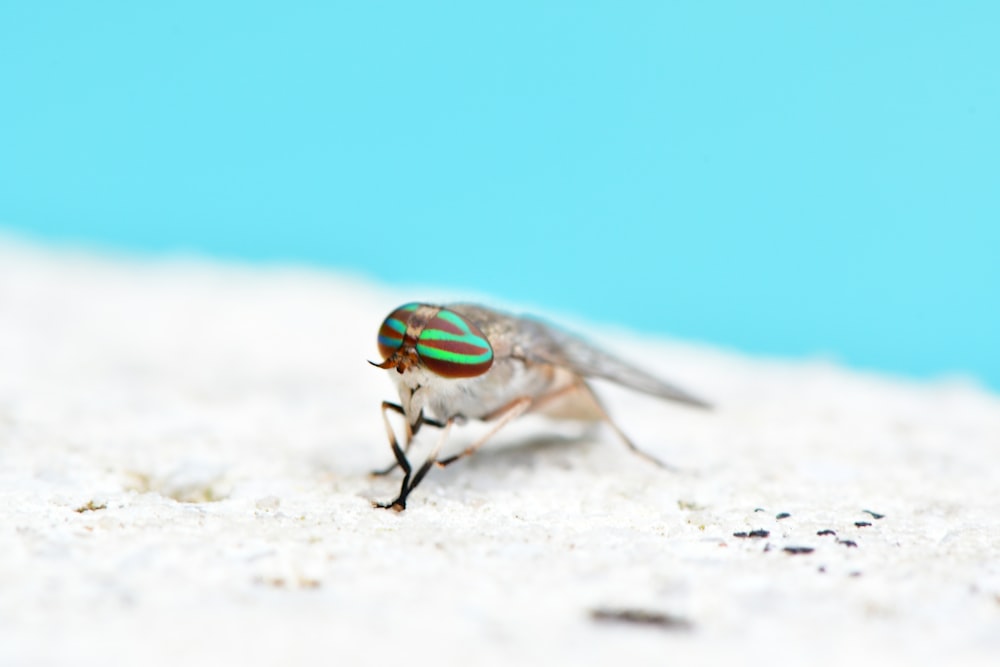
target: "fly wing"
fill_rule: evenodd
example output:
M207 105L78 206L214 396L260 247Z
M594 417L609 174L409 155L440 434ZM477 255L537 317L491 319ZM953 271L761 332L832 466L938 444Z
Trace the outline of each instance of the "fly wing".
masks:
M527 350L528 358L564 366L585 377L605 379L631 389L664 399L702 408L711 408L710 404L684 390L606 352L571 334L530 319L521 319L522 325L530 337L542 344L530 346Z
M498 357L510 356L538 363L546 363L565 368L583 377L605 379L639 392L701 408L711 408L710 404L676 386L661 380L641 369L599 349L578 337L534 319L513 316L480 306L464 304L446 306L474 322L491 342Z

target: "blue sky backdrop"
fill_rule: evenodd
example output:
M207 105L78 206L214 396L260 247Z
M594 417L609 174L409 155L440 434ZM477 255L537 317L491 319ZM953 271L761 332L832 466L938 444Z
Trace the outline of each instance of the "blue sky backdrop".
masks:
M600 320L765 354L831 356L853 365L919 376L965 371L1000 389L1000 2L578 2L428 3L402 2L24 2L0 4L0 228L57 241L81 241L156 253L185 251L246 260L303 262L359 271L386 281L466 288Z

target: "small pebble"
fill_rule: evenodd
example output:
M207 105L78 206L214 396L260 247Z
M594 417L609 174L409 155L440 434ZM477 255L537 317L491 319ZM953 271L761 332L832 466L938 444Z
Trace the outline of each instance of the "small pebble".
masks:
M591 610L590 615L594 621L603 622L615 622L658 627L671 630L689 630L694 626L688 619L670 614L654 611L639 609L601 609Z
M814 548L810 547L788 546L789 547L784 547L784 551L790 554L796 555L813 553Z
M769 536L769 531L761 529L750 531L744 531L732 533L734 537L743 538L765 538Z

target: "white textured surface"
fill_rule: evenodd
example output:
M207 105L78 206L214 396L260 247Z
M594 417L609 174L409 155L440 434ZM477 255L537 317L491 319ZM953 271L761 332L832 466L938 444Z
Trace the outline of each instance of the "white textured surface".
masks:
M388 378L367 365L380 319L398 302L429 295L389 293L342 277L306 271L252 269L180 262L152 264L0 245L0 664L437 664L708 664L724 659L740 664L1000 664L1000 399L964 383L913 384L828 366L761 361L701 348L620 335L598 339L722 406L715 414L698 413L600 386L621 426L647 449L693 472L671 476L631 456L604 429L586 433L540 420L525 420L479 456L430 475L403 514L372 509L370 500L392 498L397 479L370 479L365 472L390 460L377 403L393 396ZM689 630L594 622L591 609L634 608L684 617ZM734 531L770 530L767 539L737 539ZM809 555L789 555L785 546L815 547Z

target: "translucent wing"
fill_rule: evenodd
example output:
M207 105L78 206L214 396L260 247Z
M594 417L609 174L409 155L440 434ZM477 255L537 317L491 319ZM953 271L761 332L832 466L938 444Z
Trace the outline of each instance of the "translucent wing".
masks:
M710 404L671 384L663 381L641 369L599 349L578 337L534 319L514 316L473 304L455 304L446 306L473 321L490 341L498 358L511 357L563 367L583 377L605 379L639 392L701 408L711 408Z

